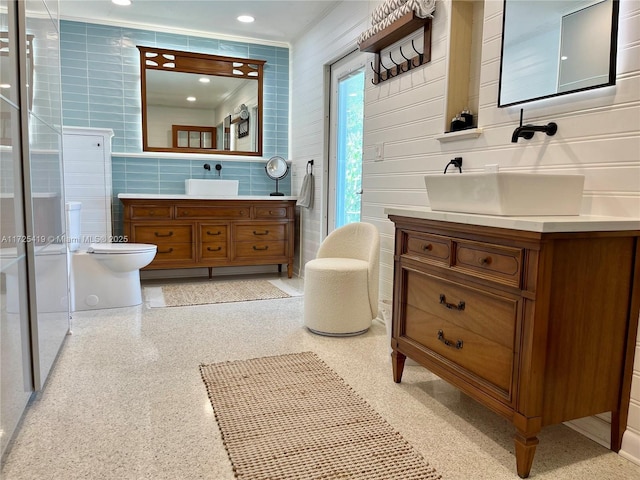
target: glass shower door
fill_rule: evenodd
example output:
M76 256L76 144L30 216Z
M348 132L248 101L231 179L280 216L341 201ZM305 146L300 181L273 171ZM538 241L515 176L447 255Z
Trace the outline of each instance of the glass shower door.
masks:
M21 106L18 85L18 51L16 47L17 37L15 26L18 2L0 0L0 31L5 32L2 36L0 64L0 116L2 123L0 146L0 379L0 455L4 453L34 389L32 371L31 343L27 277L28 266L21 162L22 158L21 137Z

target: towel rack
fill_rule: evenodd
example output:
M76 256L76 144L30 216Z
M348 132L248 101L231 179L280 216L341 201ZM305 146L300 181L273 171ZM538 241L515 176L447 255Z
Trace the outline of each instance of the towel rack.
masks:
M307 162L306 169L306 174L313 173L313 169L314 161L313 159Z

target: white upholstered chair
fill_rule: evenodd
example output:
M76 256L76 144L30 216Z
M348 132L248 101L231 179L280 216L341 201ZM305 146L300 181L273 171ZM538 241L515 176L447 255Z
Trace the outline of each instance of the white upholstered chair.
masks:
M304 323L309 330L318 334L334 336L344 336L361 334L367 331L378 312L379 272L379 235L376 227L370 223L356 222L341 227L330 233L322 243L315 259L306 263L304 275Z

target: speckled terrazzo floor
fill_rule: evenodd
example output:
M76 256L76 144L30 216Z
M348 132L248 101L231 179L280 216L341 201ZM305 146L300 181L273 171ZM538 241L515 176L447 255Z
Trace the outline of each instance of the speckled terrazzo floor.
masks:
M313 335L302 327L303 297L283 299L187 307L157 308L138 307L76 313L73 322L73 334L69 336L44 391L31 405L1 473L2 480L151 479L187 480L192 479L230 480L234 479L199 371L198 364L303 351L314 351L429 461L446 480L479 479L493 480L516 479L511 426L505 421L418 366L406 366L402 384L393 384L384 325L376 321L368 333L357 337L331 338ZM640 478L640 468L563 425L543 429L530 478L560 480L564 479L633 480ZM291 288L301 288L300 280L289 280Z

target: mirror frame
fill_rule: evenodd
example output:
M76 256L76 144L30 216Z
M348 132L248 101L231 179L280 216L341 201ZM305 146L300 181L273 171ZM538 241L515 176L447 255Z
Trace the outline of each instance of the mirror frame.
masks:
M502 108L543 99L604 87L616 85L617 44L618 36L619 8L619 0L612 0L612 11L610 41L609 66L609 77L607 82L595 85L550 94L516 101L507 103L501 103L503 62L504 56L504 44L505 40L504 35L505 28L507 3L510 0L503 0L503 11L501 41L500 67L497 106Z
M191 153L219 155L224 154L229 155L262 156L263 142L263 73L265 60L221 56L180 51L151 47L137 46L140 52L140 76L142 119L143 151L160 152ZM148 145L146 83L146 70L153 70L199 74L237 78L257 81L258 87L258 100L256 132L257 140L257 151L215 150L210 150L187 148L161 147L153 147ZM158 58L165 60L161 62L153 62Z

